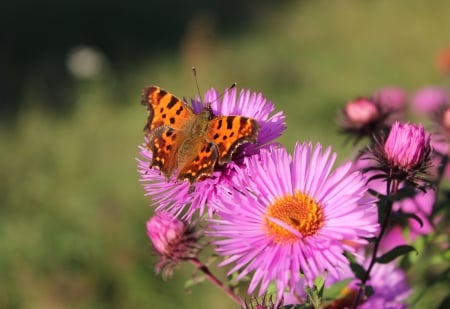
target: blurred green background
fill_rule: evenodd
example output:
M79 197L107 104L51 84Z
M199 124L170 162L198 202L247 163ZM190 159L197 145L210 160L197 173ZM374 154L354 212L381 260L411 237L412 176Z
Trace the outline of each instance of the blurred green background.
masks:
M291 150L295 141L318 141L339 151L339 160L343 161L353 151L339 134L335 123L337 110L348 100L361 95L369 95L379 87L396 85L411 91L429 84L448 84L448 80L434 66L436 52L450 45L450 1L246 1L173 1L169 3L161 1L28 1L1 3L0 88L1 113L0 139L0 308L236 308L233 304L214 287L206 283L186 291L183 283L190 278L193 268L189 265L182 266L170 281L165 282L154 274L155 258L145 232L145 223L153 212L138 181L136 162L147 112L140 104L141 89L148 84L159 85L180 97L194 97L197 93L191 67L197 67L200 87L205 92L210 86L221 90L237 81L238 87L260 91L286 113L288 129L280 140ZM430 291L424 296L418 308L439 303L442 293ZM411 279L417 287L427 285L421 276L413 273Z

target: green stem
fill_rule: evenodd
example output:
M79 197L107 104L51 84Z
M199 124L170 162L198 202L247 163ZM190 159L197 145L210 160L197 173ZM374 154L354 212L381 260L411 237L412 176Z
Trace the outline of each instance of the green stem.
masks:
M399 187L399 183L396 179L392 180L390 178L387 182L387 193L386 195L387 199L386 208L386 212L381 225L381 229L379 234L375 241L373 249L369 266L362 280L356 297L353 303L352 309L356 309L360 302L366 284L370 277L370 273L374 265L375 265L378 251L381 241L387 229L390 219L392 211L393 201L391 197L396 195Z
M219 279L212 274L208 267L196 258L191 258L189 261L198 269L202 271L205 275L208 280L221 289L236 303L240 306L242 306L243 302L241 298L236 294L228 287L223 284Z

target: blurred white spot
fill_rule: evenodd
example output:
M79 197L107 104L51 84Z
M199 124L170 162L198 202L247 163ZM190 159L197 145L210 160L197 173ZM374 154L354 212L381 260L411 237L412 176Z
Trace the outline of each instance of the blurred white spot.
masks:
M106 63L106 59L104 55L98 50L92 47L86 46L78 46L69 51L66 60L66 65L69 72L75 77L81 79L87 79L95 77L105 68Z

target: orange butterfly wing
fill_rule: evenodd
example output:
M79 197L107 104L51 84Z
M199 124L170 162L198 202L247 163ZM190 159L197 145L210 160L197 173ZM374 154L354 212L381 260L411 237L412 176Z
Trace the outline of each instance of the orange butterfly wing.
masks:
M178 130L182 130L184 127L187 120L192 119L195 115L192 110L187 104L171 94L157 86L147 86L143 90L141 103L147 108L148 113L147 124L143 127L146 134L151 133L156 127L165 126Z
M207 141L209 141L217 145L219 154L218 163L222 165L231 161L232 155L239 145L247 142L256 143L259 127L257 121L251 118L240 116L217 116L210 120L206 136Z
M177 158L177 154L184 139L185 139L186 129L196 116L187 104L168 92L156 86L148 86L143 90L141 103L147 108L148 114L147 122L144 127L144 131L149 140L147 146L152 153L152 161L149 167L156 167L169 179L178 167Z

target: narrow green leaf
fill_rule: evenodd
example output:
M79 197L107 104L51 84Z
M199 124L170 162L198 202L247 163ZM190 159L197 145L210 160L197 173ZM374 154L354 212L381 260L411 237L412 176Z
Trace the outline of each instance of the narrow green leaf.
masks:
M346 280L342 280L328 287L324 290L323 298L327 300L330 300L337 299L345 288L348 286L351 280L352 279L344 279Z
M417 221L420 225L422 227L423 227L423 223L422 219L415 214L414 213L410 213L399 212L392 214L393 221L394 220L398 222L406 222L407 219L413 219Z
M394 260L395 259L400 256L405 255L410 252L414 251L418 254L417 250L412 246L408 245L401 245L394 248L376 259L376 263L386 264Z
M363 266L357 263L350 263L350 266L352 271L357 279L361 280L365 277L366 273L366 271Z

